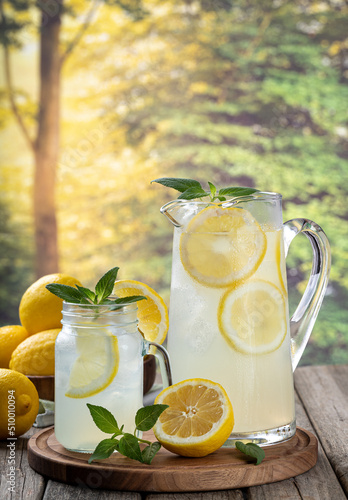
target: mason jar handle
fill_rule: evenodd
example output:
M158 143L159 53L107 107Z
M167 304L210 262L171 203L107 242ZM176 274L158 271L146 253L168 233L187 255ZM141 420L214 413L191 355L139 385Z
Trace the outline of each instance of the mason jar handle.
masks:
M305 291L294 313L290 319L291 350L292 352L292 366L294 371L297 366L307 344L324 297L328 282L331 262L330 246L326 235L320 226L308 219L293 219L284 223L283 227L284 231L284 238L285 256L287 256L290 245L295 236L302 233L308 238L311 244L313 252L313 260L311 272Z
M161 345L151 341L144 341L145 345L145 354L152 354L158 359L162 378L163 388L166 388L172 385L172 375L169 355L166 349ZM151 346L155 347L155 349L150 349Z

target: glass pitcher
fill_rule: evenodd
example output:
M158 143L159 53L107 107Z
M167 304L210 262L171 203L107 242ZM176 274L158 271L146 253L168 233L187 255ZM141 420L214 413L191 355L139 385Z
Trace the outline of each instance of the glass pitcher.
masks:
M209 379L221 384L228 393L234 410L235 426L226 446L233 446L234 440L245 440L260 444L271 444L291 438L296 432L293 374L308 340L327 287L330 265L330 251L327 237L318 225L306 219L295 219L282 224L281 194L259 192L249 196L239 197L220 203L179 200L167 203L160 209L175 226L174 232L168 344L174 383L196 377ZM298 233L305 234L313 246L313 263L310 278L304 294L293 316L289 319L285 257L291 242Z
M149 353L151 345L156 347L155 356L159 359L164 388L171 384L171 376L169 360L166 350L158 344L144 340L137 328L137 305L133 303L114 310L114 306L104 305L83 305L63 302L63 327L56 340L55 355L55 435L59 442L69 450L83 452L93 452L98 443L109 436L98 429L90 414L87 403L105 407L115 416L119 426L123 425L126 432L133 433L135 426L135 414L143 405L143 356Z

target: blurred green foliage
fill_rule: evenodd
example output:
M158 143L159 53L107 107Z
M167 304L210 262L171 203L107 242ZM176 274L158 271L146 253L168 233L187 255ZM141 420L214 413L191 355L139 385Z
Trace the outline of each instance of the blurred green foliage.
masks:
M330 286L302 363L348 363L348 338L347 315L348 283L347 260L348 130L346 105L348 101L347 34L348 8L344 2L294 0L290 1L168 1L143 0L139 17L128 16L117 3L101 6L98 16L74 52L64 74L65 90L63 94L62 148L57 182L60 248L62 270L78 276L88 287L108 268L119 264L122 276L141 280L156 288L169 302L171 230L159 213L159 207L177 195L159 186L150 185L150 181L162 175L195 178L205 184L208 179L220 186L247 185L263 190L280 192L283 196L284 220L296 217L310 218L322 226L331 242L333 257ZM311 247L303 237L291 246L288 263L292 307L299 300L310 268ZM17 176L18 187L24 184L23 177ZM2 287L7 287L6 275Z

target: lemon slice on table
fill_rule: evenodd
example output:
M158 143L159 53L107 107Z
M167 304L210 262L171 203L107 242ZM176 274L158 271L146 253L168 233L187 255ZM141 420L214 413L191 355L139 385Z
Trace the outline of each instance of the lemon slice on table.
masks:
M182 381L163 390L155 399L155 404L166 404L170 406L160 416L153 429L155 436L162 446L172 452L183 456L196 457L205 456L215 451L223 445L231 433L234 425L234 416L232 406L227 394L220 384L204 379L196 378Z
M241 285L226 291L221 300L218 310L218 324L221 332L230 345L239 351L246 353L262 354L274 351L282 344L287 330L285 296L276 286L269 282L261 280L251 280Z
M166 337L169 326L168 312L167 307L162 298L151 288L146 284L133 280L120 280L115 282L113 293L118 297L122 298L134 295L141 295L147 298L144 300L137 301L138 311L137 310L138 325L139 329L145 338L147 340L162 344Z
M118 339L110 333L109 335L98 335L96 331L96 335L84 336L77 336L76 341L78 356L71 370L69 380L69 386L65 396L73 398L85 398L97 394L106 388L113 380L117 373L119 364L119 360Z
M185 232L181 235L180 246L181 261L186 271L199 283L213 287L224 287L243 279L253 274L261 263L266 251L266 237L259 224L247 210L232 207L228 208L209 206L197 214L189 223Z

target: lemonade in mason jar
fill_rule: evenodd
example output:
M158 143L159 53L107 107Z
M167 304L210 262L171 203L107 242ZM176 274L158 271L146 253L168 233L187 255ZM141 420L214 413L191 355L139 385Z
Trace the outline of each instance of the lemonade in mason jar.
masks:
M114 415L119 426L124 426L123 431L132 434L135 427L135 415L143 405L143 357L155 347L155 356L159 359L164 387L171 383L169 360L166 351L159 343L163 342L168 328L168 321L166 307L159 295L147 285L134 281L109 279L109 292L113 290L114 297L104 291L98 304L96 298L89 294L90 301L81 300L77 293L87 289L69 287L67 299L76 299L76 303L63 301L63 327L56 340L55 355L55 435L59 442L69 450L83 452L93 452L96 447L106 436L95 424L90 413L88 404L105 408ZM60 293L63 288L59 285L48 285L49 291ZM143 337L138 329L139 324L148 341ZM110 275L115 278L117 273L115 272Z

